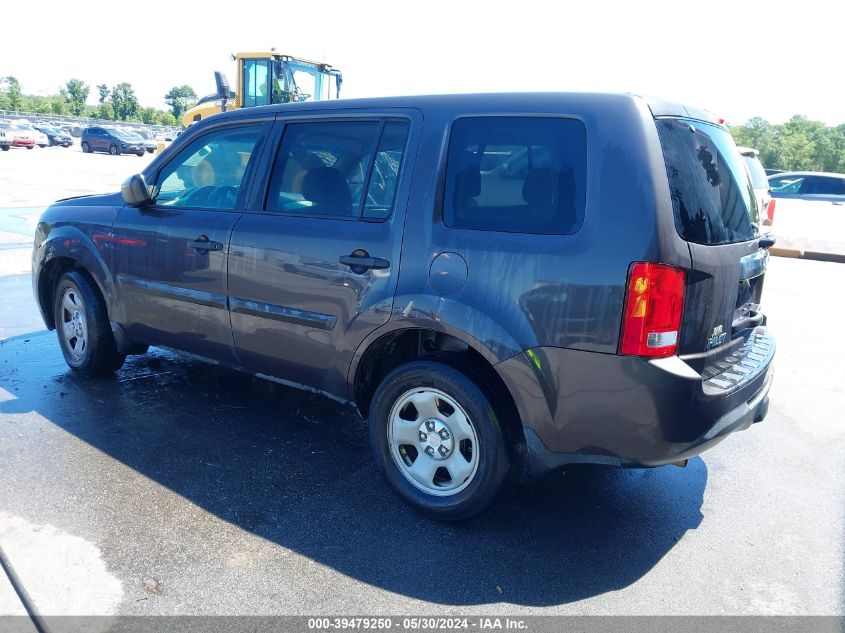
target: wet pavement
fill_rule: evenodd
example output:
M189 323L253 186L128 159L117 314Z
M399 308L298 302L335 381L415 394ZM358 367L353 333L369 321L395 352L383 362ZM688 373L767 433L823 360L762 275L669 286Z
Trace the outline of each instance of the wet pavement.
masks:
M226 614L570 613L587 614L842 614L845 528L845 440L841 362L845 345L818 327L806 328L819 296L840 285L845 268L838 264L783 259L772 262L763 297L779 346L771 409L766 421L732 437L682 469L624 470L596 467L575 468L518 491L483 518L461 526L444 525L421 518L399 502L378 475L370 455L364 423L354 413L321 398L158 350L133 358L112 378L91 381L67 371L53 334L44 330L25 291L28 279L0 276L1 326L15 335L0 344L0 543L41 613Z

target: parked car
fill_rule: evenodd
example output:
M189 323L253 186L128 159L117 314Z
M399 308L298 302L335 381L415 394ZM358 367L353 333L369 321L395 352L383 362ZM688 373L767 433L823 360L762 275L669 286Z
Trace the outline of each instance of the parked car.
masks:
M845 203L845 174L817 172L783 172L768 178L772 193L775 198Z
M48 147L50 144L49 138L43 133L35 128L31 123L26 120L20 120L16 121L12 121L11 124L12 128L21 132L25 133L28 138L32 138L39 147Z
M845 174L814 172L784 172L768 177L773 198L777 200L777 220L773 222L773 228L778 235L791 238L828 243L824 250L845 253Z
M499 94L328 101L229 111L193 125L117 193L62 200L44 211L35 234L33 286L46 326L56 330L63 357L72 369L86 375L110 375L132 354L163 346L351 404L368 420L370 441L379 470L399 496L422 512L439 519L462 520L486 509L502 489L526 472L535 475L573 462L642 467L681 463L766 416L776 343L759 308L771 239L761 235L748 172L727 129L694 108L627 95L583 94Z
M50 146L61 146L66 148L71 146L73 142L71 136L59 128L48 126L37 126L36 129L47 136Z
M769 182L762 164L759 158L759 151L755 149L746 147L737 147L748 169L758 206L759 216L763 225L767 226L771 225L776 203L771 202L771 192L769 186Z
M0 128L5 134L11 138L11 147L24 147L28 149L33 149L36 144L35 140L25 131L19 129L13 124L9 122L0 122Z
M157 148L157 144L155 136L149 129L145 128L139 128L134 130L138 135L142 137L144 144L145 150L149 153L154 153Z
M88 153L100 151L116 155L124 153L133 153L139 156L143 156L145 152L143 141L137 135L120 130L103 126L104 127L88 127L83 130L81 137L81 148L84 153Z
M7 134L4 129L0 128L0 150L7 151L11 148L12 144L12 136Z

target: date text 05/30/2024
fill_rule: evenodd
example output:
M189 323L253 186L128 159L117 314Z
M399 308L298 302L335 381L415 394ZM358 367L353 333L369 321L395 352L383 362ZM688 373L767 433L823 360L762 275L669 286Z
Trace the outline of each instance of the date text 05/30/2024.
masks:
M527 625L524 620L505 617L485 617L473 618L451 617L407 617L401 618L379 617L345 617L323 618L308 618L308 629L314 631L343 630L405 630L409 631L472 630L527 630Z

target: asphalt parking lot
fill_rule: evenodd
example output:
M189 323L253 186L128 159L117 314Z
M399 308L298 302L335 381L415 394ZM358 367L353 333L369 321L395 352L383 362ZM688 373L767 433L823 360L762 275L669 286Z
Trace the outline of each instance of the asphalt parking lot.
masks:
M41 205L61 196L116 189L125 176L140 170L150 157L83 155L75 145L72 149L16 150L0 157L0 544L42 614L466 614L835 615L845 614L845 392L842 367L845 345L833 326L844 309L845 264L772 258L762 301L779 344L769 417L680 468L625 470L597 467L572 468L524 488L476 521L448 526L421 518L401 504L379 477L370 455L364 423L355 414L327 400L158 350L130 359L114 378L92 381L69 373L52 332L45 332L31 298L27 238ZM0 574L0 614L22 613L22 606Z

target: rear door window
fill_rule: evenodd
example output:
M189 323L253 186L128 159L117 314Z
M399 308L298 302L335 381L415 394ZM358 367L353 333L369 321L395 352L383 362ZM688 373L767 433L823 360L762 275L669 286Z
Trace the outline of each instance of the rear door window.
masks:
M696 120L663 118L656 121L665 162L672 200L677 231L685 241L714 245L747 241L759 237L757 204L748 170L729 133L723 128Z
M386 219L391 214L409 127L408 121L326 121L291 123L286 125L269 186L266 209L272 211L324 217Z
M574 119L542 117L467 117L459 119L453 124L450 138L443 206L443 221L449 227L469 229L541 234L574 234L583 222L586 194L586 129L581 121Z

